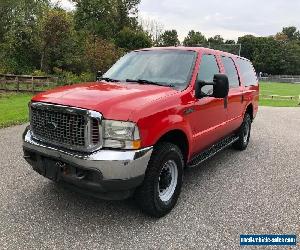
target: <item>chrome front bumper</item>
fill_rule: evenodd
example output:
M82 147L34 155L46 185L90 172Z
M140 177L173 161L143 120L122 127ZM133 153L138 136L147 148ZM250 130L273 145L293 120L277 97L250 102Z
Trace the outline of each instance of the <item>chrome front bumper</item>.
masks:
M127 180L138 177L144 176L145 172L153 150L153 148L151 147L133 151L125 150L127 151L117 150L100 150L93 153L76 153L62 149L50 146L34 139L33 138L30 130L25 130L23 137L23 145L24 151L33 152L36 154L61 162L74 165L86 170L96 171L100 173L103 181L108 180Z

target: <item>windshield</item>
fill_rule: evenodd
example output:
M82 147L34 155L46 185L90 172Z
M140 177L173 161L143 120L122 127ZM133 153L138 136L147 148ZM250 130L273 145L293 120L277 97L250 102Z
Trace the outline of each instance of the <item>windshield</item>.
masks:
M144 80L144 84L158 83L159 84L169 86L173 85L174 87L182 90L186 88L189 82L196 57L196 52L191 51L171 50L159 50L155 51L138 51L129 53L120 59L108 72L103 75L102 77L124 82L129 80Z

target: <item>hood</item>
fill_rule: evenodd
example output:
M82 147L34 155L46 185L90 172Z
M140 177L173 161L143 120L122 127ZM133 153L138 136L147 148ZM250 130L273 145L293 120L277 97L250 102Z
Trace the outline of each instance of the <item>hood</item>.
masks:
M31 101L43 102L75 107L97 111L103 114L104 118L108 119L123 120L128 120L132 112L150 102L160 99L177 92L177 91L171 88L153 85L146 85L130 83L117 83L96 82L92 83L85 83L68 86L60 87L50 91L41 93L35 96Z

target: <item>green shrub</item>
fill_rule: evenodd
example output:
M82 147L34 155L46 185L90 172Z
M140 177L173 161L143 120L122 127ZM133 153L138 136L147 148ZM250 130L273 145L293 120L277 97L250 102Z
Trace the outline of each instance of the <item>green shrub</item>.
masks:
M86 82L95 81L96 76L95 75L95 74L88 72L84 72L79 75L75 74L71 72L65 71L60 70L62 69L56 68L52 70L54 70L55 74L59 79L58 81L58 85L70 85L76 83Z

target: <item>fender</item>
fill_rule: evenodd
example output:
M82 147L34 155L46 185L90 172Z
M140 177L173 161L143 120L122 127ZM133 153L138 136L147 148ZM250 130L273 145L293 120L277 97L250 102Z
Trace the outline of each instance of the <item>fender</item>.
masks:
M192 132L191 128L186 120L181 115L177 114L168 115L163 118L159 118L149 117L144 118L137 123L140 129L140 135L143 143L142 146L147 147L155 145L159 140L159 139L170 131L178 130L182 131L186 135L188 142L190 148L192 144Z

